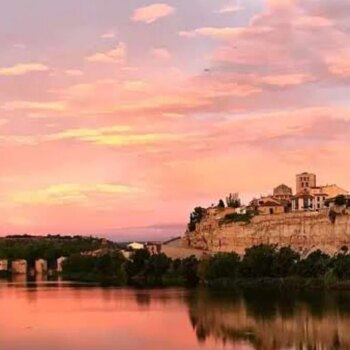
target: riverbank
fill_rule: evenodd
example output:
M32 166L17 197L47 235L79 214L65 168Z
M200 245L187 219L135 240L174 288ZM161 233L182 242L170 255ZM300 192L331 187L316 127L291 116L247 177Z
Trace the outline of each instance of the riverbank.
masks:
M204 284L209 290L218 291L249 290L279 290L283 292L319 290L350 291L350 280L344 281L334 281L328 282L320 278L309 278L289 277L287 278L267 278L245 279L229 280L231 279L214 279Z

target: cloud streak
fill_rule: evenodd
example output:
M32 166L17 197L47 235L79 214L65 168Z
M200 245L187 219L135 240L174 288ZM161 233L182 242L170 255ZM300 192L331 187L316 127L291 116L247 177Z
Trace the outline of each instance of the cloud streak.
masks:
M125 43L122 42L117 45L117 47L111 50L109 50L105 52L98 52L93 54L86 57L86 61L94 63L110 63L123 64L126 62L127 56L127 47Z
M13 77L20 76L32 73L45 72L49 71L49 67L48 66L41 63L18 63L18 64L8 67L6 67L0 68L0 76L11 77Z
M137 22L142 22L148 24L149 24L153 23L162 18L167 17L175 13L176 9L173 7L165 3L156 3L148 6L137 8L134 12L131 18L132 21Z

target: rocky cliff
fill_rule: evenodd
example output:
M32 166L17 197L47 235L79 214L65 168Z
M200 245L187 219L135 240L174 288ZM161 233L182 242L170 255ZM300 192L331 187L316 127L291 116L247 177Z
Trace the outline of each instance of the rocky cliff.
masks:
M251 246L261 244L274 244L280 246L290 246L294 249L304 254L317 249L320 249L330 254L337 252L345 245L350 247L350 215L349 211L345 211L341 214L337 215L333 224L327 211L321 213L317 212L303 212L269 215L259 215L255 216L248 222L233 222L227 223L223 219L227 214L225 209L206 212L201 222L196 225L196 229L192 232L187 232L183 240L184 245L194 248L213 252L224 251L235 251L240 254L244 253L245 249Z

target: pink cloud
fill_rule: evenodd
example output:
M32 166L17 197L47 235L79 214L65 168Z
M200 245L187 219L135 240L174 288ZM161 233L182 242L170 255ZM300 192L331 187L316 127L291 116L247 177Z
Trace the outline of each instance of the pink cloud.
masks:
M167 61L171 59L172 56L169 50L165 48L153 48L151 51L152 56L159 60L163 61Z
M21 63L8 67L0 67L0 76L19 76L37 72L45 72L49 71L49 67L45 64L32 62L33 63Z
M133 21L138 22L143 22L149 24L153 23L161 18L166 17L174 13L175 13L176 9L173 7L165 3L156 3L148 6L142 7L139 8L135 10L131 18Z
M98 52L89 56L88 55L85 59L90 62L97 63L112 63L123 64L126 62L127 56L127 47L125 43L121 42L122 43L119 43L117 47L111 50L104 52Z

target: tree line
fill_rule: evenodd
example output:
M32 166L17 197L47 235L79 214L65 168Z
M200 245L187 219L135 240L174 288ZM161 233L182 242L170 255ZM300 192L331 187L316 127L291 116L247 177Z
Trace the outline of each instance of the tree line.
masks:
M53 236L38 237L26 235L21 236L11 236L3 238L0 238L0 259L6 259L10 261L20 259L26 260L30 266L34 266L35 260L42 258L48 261L49 267L55 268L57 258L64 256L66 257L86 251L93 251L99 249L105 244L115 249L116 245L112 242L106 242L100 238L77 236L61 236L57 235Z
M219 253L199 259L193 256L183 259L172 259L163 254L152 255L146 250L137 250L128 261L119 253L105 257L87 257L79 255L75 255L69 258L64 265L64 274L66 278L76 278L83 280L109 281L119 285L162 286L180 285L195 286L201 284L213 287L229 287L255 281L265 282L270 281L290 281L306 283L312 282L324 286L350 281L350 255L346 246L341 251L332 257L319 250L313 252L303 259L300 254L289 247L278 248L275 246L262 244L248 248L243 256L233 253Z

